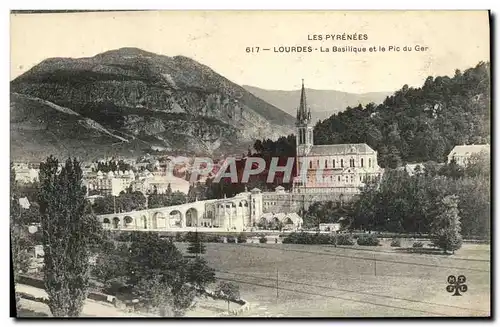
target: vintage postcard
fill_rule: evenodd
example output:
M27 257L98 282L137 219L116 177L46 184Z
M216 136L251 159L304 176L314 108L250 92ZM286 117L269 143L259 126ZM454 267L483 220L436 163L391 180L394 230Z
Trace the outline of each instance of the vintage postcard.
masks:
M491 317L491 109L490 16L489 11L175 11L37 12L11 11L10 121L10 216L13 317L179 317L290 318Z

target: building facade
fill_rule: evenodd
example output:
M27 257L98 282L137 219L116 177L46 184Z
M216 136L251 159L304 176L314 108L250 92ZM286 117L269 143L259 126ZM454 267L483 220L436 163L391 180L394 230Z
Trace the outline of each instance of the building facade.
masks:
M302 83L301 97L299 106L297 110L296 133L297 173L294 182L294 192L299 193L313 194L326 193L358 194L362 186L368 181L375 180L380 177L383 171L379 166L377 160L377 152L364 143L356 144L315 145L310 109L307 105L304 83Z
M455 146L452 150L448 156L448 164L454 159L457 164L461 166L466 166L468 163L472 155L481 153L482 152L489 154L490 152L490 147L489 143L484 145L463 145Z

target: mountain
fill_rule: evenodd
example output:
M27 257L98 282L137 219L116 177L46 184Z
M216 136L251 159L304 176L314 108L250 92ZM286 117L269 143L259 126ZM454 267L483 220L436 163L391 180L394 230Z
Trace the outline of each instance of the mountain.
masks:
M306 89L308 105L310 106L312 119L315 122L319 120L323 120L338 112L345 110L348 106L353 107L360 104L365 105L371 102L378 104L382 102L388 96L393 92L375 92L359 94L342 92L333 90L324 90ZM242 85L245 89L256 96L288 113L294 117L296 114L296 110L300 100L300 90L287 91L275 90L268 90L246 85Z
M186 155L224 153L242 153L255 139L265 135L273 139L293 131L294 117L259 98L205 66L189 58L181 56L169 57L148 52L135 48L122 48L105 52L89 58L51 58L43 61L11 82L11 155L13 159L39 159L51 154L80 156L93 158L112 155L135 156L157 150Z

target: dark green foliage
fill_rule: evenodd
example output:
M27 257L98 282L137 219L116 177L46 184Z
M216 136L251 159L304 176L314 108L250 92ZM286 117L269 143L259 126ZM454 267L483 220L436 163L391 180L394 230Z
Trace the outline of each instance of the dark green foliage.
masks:
M422 242L418 241L416 242L414 242L412 246L414 248L422 248L424 244Z
M296 244L323 244L342 245L346 245L350 246L354 245L354 241L352 236L348 234L337 234L313 233L300 232L298 233L294 232L289 234L283 239L283 243Z
M338 234L335 236L337 239L336 244L339 245L344 245L351 246L355 244L354 240L352 236L348 234Z
M113 160L109 160L111 161L103 162L97 162L96 161L97 165L96 171L100 171L104 173L106 173L110 171L114 172L119 171L127 171L133 170L133 166L124 162L123 160L117 160L119 161Z
M201 255L205 253L206 251L206 247L203 243L203 235L197 232L188 232L186 239L188 240L189 244L188 249L187 247L187 252L191 254Z
M14 281L17 282L19 277L19 272L23 273L28 270L30 263L30 256L28 253L29 248L32 243L28 235L23 217L23 210L18 203L19 199L18 186L15 179L15 172L11 163L10 172L10 244L12 263ZM20 306L19 298L16 293L15 299L16 303L17 313L21 309Z
M480 62L476 67L468 69L462 73L458 71L454 77L428 77L421 89L404 86L378 106L371 104L350 108L316 124L314 131L315 144L360 143L366 143L379 152L378 162L383 167L395 168L403 162L443 161L454 145L488 143L490 138L490 63Z
M372 234L367 234L369 235L363 235L359 236L357 240L357 244L363 246L376 246L380 245L380 241L376 236Z
M244 233L240 233L237 238L238 243L246 243L247 241L247 237Z
M485 155L477 155L463 171L463 177L441 175L446 169L439 169L431 162L424 165L423 173L410 176L404 171L386 170L380 183L367 185L353 205L351 228L363 230L375 230L394 233L405 233L428 234L432 223L439 212L439 203L445 196L454 194L458 195L458 208L461 219L461 232L463 236L478 238L488 238L490 231L490 219L491 209L490 190L491 186L489 161L489 157Z
M215 282L215 272L203 258L198 257L191 260L186 259L169 238L162 238L156 233L131 233L119 237L126 242L115 244L111 243L101 249L93 275L99 282L104 283L106 292L113 295L129 296L133 295L138 297L141 305L145 308L157 311L163 316L182 316L188 309L194 305L194 297L199 290L204 288L209 284ZM183 238L195 238L195 233L191 233Z
M267 237L263 236L259 238L259 243L267 243Z
M391 242L390 246L393 247L401 247L401 239L397 238L398 239L393 239Z
M215 271L209 266L207 261L200 257L190 260L187 264L186 269L187 281L199 289L203 289L208 285L215 282Z
M187 203L188 201L187 195L179 191L174 192L169 194L168 193L162 194L153 194L149 195L148 200L148 208L155 208L171 206Z
M55 158L50 157L40 165L40 190L38 203L40 207L41 227L43 231L44 259L44 271L45 287L49 297L49 308L55 317L79 316L88 293L90 268L89 257L91 250L99 241L102 231L96 217L92 215L90 206L85 199L86 190L82 183L82 171L77 160L68 160L58 173L59 163Z
M240 296L239 286L233 282L229 282L221 281L217 286L215 292L216 296L217 296L223 299L226 299L228 304L228 311L229 313L230 305L230 301L238 300Z
M304 216L303 227L308 228L318 228L320 223L335 223L339 222L339 219L348 217L350 214L352 209L350 205L346 204L342 204L339 202L329 201L327 202L315 202L311 205L309 207Z
M449 250L453 252L461 247L462 243L460 220L458 206L458 197L455 195L448 195L438 202L438 213L431 227L431 232L434 245L442 249L446 254Z
M114 209L117 212L127 212L146 209L146 198L143 193L138 191L136 192L121 192L118 196L114 197L110 195L106 196L102 198L97 198L94 203L92 207L94 213L98 215L114 213Z

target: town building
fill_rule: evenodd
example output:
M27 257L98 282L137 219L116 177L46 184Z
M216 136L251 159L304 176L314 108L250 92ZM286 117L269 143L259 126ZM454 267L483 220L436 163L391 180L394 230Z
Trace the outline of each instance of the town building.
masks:
M37 182L39 179L39 163L14 163L13 168L15 172L16 177L16 181L23 183L30 183Z
M489 143L484 145L459 145L454 147L451 151L448 156L448 164L454 159L457 164L461 166L465 166L468 164L469 160L473 154L485 153L488 154L490 153L490 147Z
M294 181L294 192L315 194L324 193L358 194L361 188L367 181L376 180L382 175L383 171L379 166L377 160L377 152L365 143L353 144L314 145L313 126L310 109L307 105L304 83L302 83L301 98L297 111L296 130L297 176Z
M135 181L135 173L131 170L129 171L118 171L114 172L110 171L106 173L100 172L102 171L87 173L89 174L84 175L84 179L83 184L87 187L87 191L89 196L94 195L103 195L101 196L111 195L118 196L121 192L125 192L132 184L133 181Z

